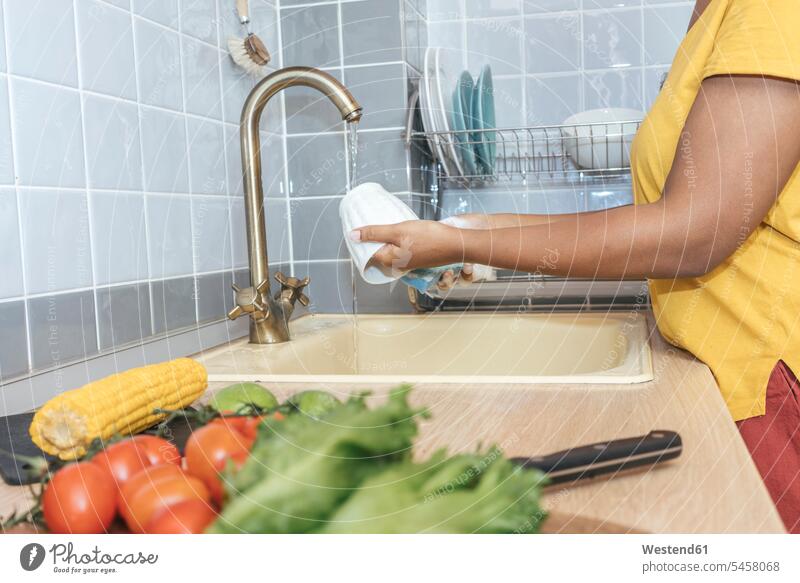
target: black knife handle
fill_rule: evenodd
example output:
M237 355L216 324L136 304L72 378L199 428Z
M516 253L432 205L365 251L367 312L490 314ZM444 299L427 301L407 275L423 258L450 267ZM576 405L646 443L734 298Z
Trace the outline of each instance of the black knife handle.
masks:
M650 465L679 457L682 451L682 440L678 433L665 430L654 430L644 436L601 442L558 452L543 456L527 458L512 458L513 462L527 468L535 468L547 474L550 484L568 482Z

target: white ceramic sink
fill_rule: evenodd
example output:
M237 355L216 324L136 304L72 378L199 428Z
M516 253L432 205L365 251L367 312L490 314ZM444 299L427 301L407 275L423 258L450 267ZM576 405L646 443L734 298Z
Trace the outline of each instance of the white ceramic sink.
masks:
M376 382L477 383L600 383L624 384L645 382L653 379L646 318L636 313L471 314L391 315L359 315L355 319L349 315L307 315L291 322L291 342L274 345L250 345L246 338L206 352L198 357L208 369L210 381L251 381L345 383Z

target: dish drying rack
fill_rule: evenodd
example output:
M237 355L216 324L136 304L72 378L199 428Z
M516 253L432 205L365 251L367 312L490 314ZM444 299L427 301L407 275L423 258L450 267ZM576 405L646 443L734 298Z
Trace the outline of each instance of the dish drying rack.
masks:
M626 139L631 139L635 133L614 133L611 126L620 127L620 122L572 125L570 126L550 126L422 133L426 139L440 142L441 148L448 148L450 143L456 143L458 147L473 147L482 141L484 145L491 144L496 148L495 166L492 172L460 175L447 175L440 163L441 180L469 186L518 178L524 184L530 180L563 184L592 180L615 180L629 175L629 164L600 168L582 168L577 165L568 149L591 149L607 159L617 157L625 159ZM566 133L572 129L589 131L589 136L580 137ZM623 122L638 129L638 122Z
M441 218L441 198L448 187L463 188L478 187L504 181L518 181L522 186L532 182L543 187L624 182L630 179L629 152L632 140L642 120L458 131L428 132L423 130L420 113L419 94L415 91L410 98L405 136L408 170L419 169L423 176L423 189L431 198L415 210L421 218L437 220ZM521 312L586 310L595 311L639 309L650 306L646 281L621 281L568 278L499 270L496 279L453 288L443 293L421 294L409 286L409 301L417 311L510 310ZM495 144L495 164L492 172L458 176L449 176L437 154L436 140L445 152L452 141L458 147L474 147L477 137ZM625 162L600 168L586 168L578 165L573 153L585 153L588 147L592 156Z
M460 130L425 132L418 118L419 96L416 91L410 98L409 111L405 135L408 148L421 148L430 159L436 176L433 191L450 184L465 187L480 186L505 180L509 181L518 180L524 185L531 181L542 184L563 185L586 182L613 182L630 177L629 153L632 140L642 120L626 120L603 122L473 130ZM447 160L441 160L437 149L447 153L450 149L473 148L480 144L494 148L495 153L494 168L489 172L460 175L451 175L446 172Z

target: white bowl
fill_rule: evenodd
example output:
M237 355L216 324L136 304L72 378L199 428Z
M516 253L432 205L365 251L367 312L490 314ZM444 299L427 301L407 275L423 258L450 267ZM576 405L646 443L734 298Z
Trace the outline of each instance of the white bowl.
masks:
M564 121L562 131L565 150L579 168L602 170L623 169L630 167L630 148L639 123L644 118L644 113L638 110L623 108L604 108L581 112L571 116Z

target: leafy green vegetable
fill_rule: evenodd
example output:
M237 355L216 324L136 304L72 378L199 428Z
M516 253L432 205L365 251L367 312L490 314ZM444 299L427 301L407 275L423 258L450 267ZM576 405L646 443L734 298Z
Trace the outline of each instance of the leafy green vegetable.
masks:
M495 533L536 532L545 516L538 503L544 476L538 471L521 469L502 457L500 449L492 448L483 453L449 456L442 450L423 463L411 460L411 444L417 430L417 418L426 414L408 405L408 386L393 390L386 405L369 410L362 394L337 405L320 419L305 415L291 415L283 421L265 420L249 459L239 471L226 475L228 502L209 532L301 533Z
M428 462L421 463L405 460L368 479L328 520L318 532L329 533L516 533L536 532L545 515L539 507L539 496L544 474L513 466L495 447L482 455L457 455L447 459L444 451L437 452Z
M409 457L412 439L417 433L416 416L425 414L408 406L408 387L401 387L392 392L386 405L371 410L366 408L363 395L357 396L338 406L321 420L303 415L294 415L281 422L268 421L242 470L230 477L229 501L218 519L208 530L215 533L238 532L286 533L307 532L316 528L368 477L380 471L390 463Z

